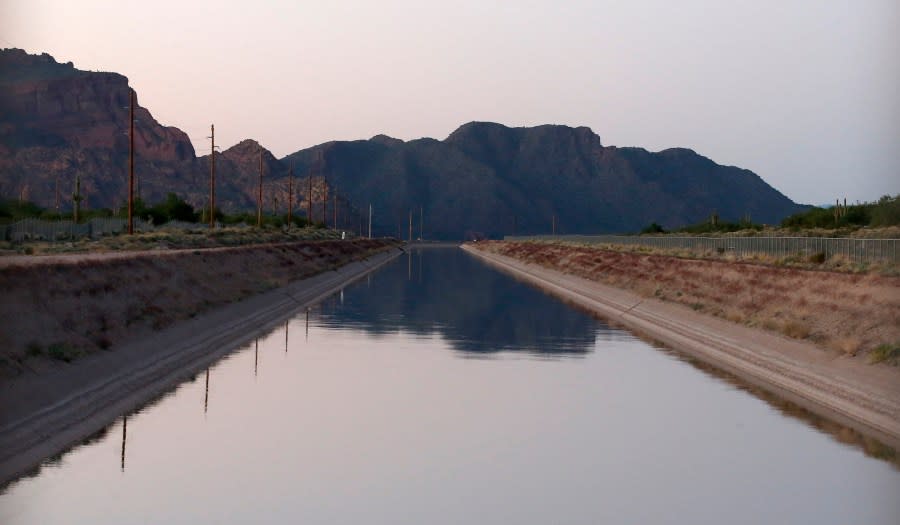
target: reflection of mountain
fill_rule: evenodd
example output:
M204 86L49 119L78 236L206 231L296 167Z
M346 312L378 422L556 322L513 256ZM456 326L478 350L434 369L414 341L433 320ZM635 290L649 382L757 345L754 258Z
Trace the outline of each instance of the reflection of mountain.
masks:
M598 321L538 291L484 265L458 249L429 248L412 250L372 276L370 281L362 281L344 290L343 303L338 295L321 304L321 322L331 328L355 328L378 334L402 330L422 335L438 333L456 349L467 352L486 353L505 351L522 351L542 355L559 354L575 355L589 352L593 348Z

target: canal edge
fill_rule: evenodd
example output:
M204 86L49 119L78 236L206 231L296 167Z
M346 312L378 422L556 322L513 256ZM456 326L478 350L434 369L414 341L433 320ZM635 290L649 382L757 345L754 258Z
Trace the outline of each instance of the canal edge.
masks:
M616 302L574 287L564 279L570 276L493 253L486 253L470 246L461 246L464 251L559 298L573 302L604 318L613 320L625 327L736 376L745 382L769 391L810 411L854 429L900 451L900 421L896 416L900 411L900 403L887 392L863 392L859 388L780 359L771 352L754 352L751 348L759 346L692 327L689 323L678 323L657 312L647 311L648 300L633 293L592 282L593 287L611 289L620 297L630 297L630 301ZM768 339L776 344L785 342L771 334L754 330L754 336Z

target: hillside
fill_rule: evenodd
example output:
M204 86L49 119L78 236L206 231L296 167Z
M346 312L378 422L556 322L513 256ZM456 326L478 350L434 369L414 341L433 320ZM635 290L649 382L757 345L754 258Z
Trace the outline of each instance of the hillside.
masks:
M429 138L405 141L381 135L368 140L328 142L278 159L254 140L247 139L217 154L217 206L229 212L256 209L260 152L263 160L265 209L285 211L288 198L287 175L293 162L295 209L305 213L310 186L306 177L313 173L312 195L314 216L321 221L323 196L328 194L328 222L332 222L335 188L338 196L338 219L342 228L358 229L369 203L373 205L375 234L407 236L409 213L413 210L415 235L419 235L421 211L424 237L454 239L477 235L494 237L509 234L549 233L554 222L558 233L631 232L654 222L670 227L699 222L715 210L724 221L750 215L755 222L774 223L803 209L748 170L720 165L688 149L671 149L654 153L642 149L605 146L591 128L550 125L513 129L496 123L474 122L461 126L442 141ZM44 206L53 206L58 182L63 210L70 208L75 176L80 175L87 208L120 206L125 201L128 151L128 79L120 74L78 71L71 63L61 65L48 55L32 55L13 49L0 51L0 197L30 200ZM160 201L169 191L178 193L199 209L207 204L210 155L198 157L185 133L158 123L145 107L137 107L136 170L141 196L148 202Z

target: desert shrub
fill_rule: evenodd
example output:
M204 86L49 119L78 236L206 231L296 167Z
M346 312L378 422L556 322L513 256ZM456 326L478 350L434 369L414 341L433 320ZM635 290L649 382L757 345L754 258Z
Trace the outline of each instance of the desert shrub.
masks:
M642 229L640 233L643 234L666 233L666 230L660 225L654 222Z
M782 332L789 337L800 339L804 339L810 335L810 328L806 324L795 321L787 321L782 327Z
M72 347L69 343L61 342L57 342L48 346L47 351L47 355L52 358L66 362L70 362L78 356L78 351Z
M900 364L900 343L889 344L888 342L880 345L871 351L869 358L870 363L886 362L895 365Z
M835 208L814 207L804 212L792 215L782 221L782 226L790 229L824 228L828 229L843 228L848 228L852 229L867 226L880 227L896 225L900 224L900 195L893 196L885 195L876 202L862 203L847 206L839 217L835 218Z
M821 264L825 262L826 256L825 252L818 252L809 256L808 260L811 263L817 264Z
M43 352L43 348L40 343L35 341L31 341L26 346L26 355L31 357L41 355Z

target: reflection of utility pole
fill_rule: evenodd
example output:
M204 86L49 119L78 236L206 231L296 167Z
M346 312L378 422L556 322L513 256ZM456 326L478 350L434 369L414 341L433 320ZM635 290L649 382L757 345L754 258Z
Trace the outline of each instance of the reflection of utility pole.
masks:
M121 455L120 468L122 472L124 472L125 466L125 453L126 445L127 423L127 415L123 415L123 428L122 432Z
M207 368L206 371L205 386L204 409L204 414L208 413L207 412L208 406L209 381L209 368Z
M211 123L211 136L209 137L211 141L211 152L210 175L209 213L209 227L214 229L215 223L215 153L214 130L214 125Z
M288 340L289 322L287 319L285 322L285 353L289 352L288 351Z
M254 367L254 374L255 378L257 376L258 368L258 336L255 341L255 346Z
M134 234L133 221L134 195L134 115L135 93L134 89L130 87L130 102L129 123L130 127L129 138L130 147L129 152L129 185L128 208L128 213L127 217L128 221L128 235Z

